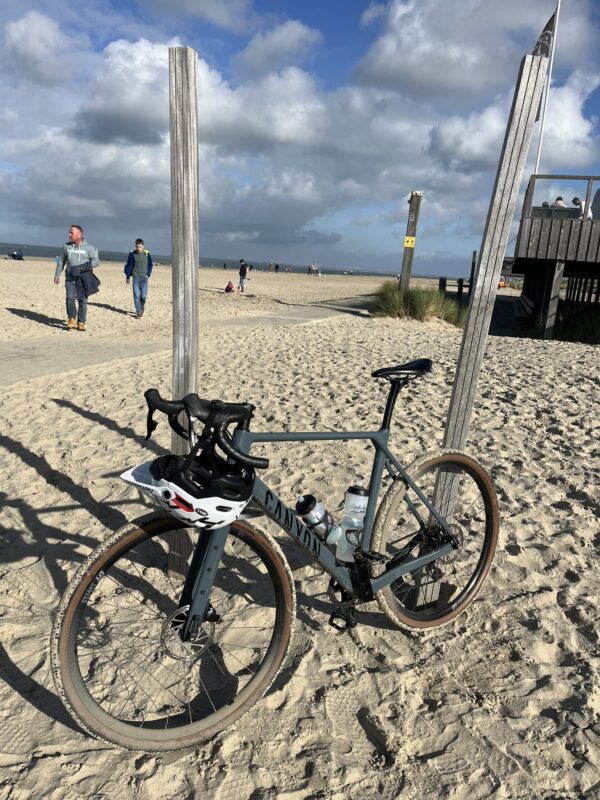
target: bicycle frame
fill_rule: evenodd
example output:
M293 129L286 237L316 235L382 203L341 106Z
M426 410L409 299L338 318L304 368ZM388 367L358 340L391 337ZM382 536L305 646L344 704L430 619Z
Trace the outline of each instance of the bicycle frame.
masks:
M448 536L448 542L422 556L392 560L378 577L372 578L365 569L360 569L357 564L343 565L321 539L315 535L277 495L274 491L259 478L255 478L253 497L254 504L284 530L316 560L330 576L354 598L360 601L372 600L375 594L402 576L446 555L458 546L453 532L388 448L390 430L385 424L391 404L389 398L383 425L378 431L328 432L297 432L265 433L236 429L233 436L234 442L242 452L249 453L253 443L369 440L376 449L369 484L369 497L360 544L361 549L368 552L371 548L372 532L384 468L414 492ZM216 567L224 549L229 526L201 535L196 549L180 605L191 603L190 612L182 633L184 637L196 628L199 620L203 620L209 605L209 596ZM406 503L424 528L425 523L408 497ZM392 408L394 399L390 393Z
M253 500L264 512L296 541L342 586L353 596L359 599L368 599L363 595L373 595L405 573L425 565L449 553L454 547L449 543L421 557L410 559L389 567L378 578L370 578L366 593L364 583L353 570L341 565L322 540L309 530L291 509L260 479L256 477L253 495ZM360 544L362 550L367 551L371 549L372 531L384 467L391 464L396 471L396 477L403 481L416 494L453 542L454 536L444 519L438 513L390 451L388 446L389 429L383 428L377 431L255 433L248 431L235 431L234 440L242 452L248 452L254 442L288 442L369 440L376 447L369 485L369 497ZM415 516L424 524L408 497L407 502Z

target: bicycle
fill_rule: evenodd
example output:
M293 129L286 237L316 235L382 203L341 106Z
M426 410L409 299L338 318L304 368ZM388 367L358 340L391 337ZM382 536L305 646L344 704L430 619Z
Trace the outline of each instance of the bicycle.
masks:
M165 456L122 474L164 507L113 533L95 549L75 573L60 603L52 633L51 663L59 694L74 718L90 734L129 749L158 752L188 748L206 741L244 715L271 686L288 652L295 620L295 587L285 556L272 536L253 527L247 520L266 514L330 575L329 596L334 604L330 623L341 630L357 625L356 607L374 600L393 624L419 630L450 622L474 600L490 569L498 537L498 503L488 474L470 457L458 451L442 451L421 460L409 473L387 448L392 417L399 389L430 371L431 361L422 359L402 365L380 369L371 374L391 383L380 429L373 431L315 432L251 432L254 405L202 400L192 393L179 401L164 401L156 389L146 391L148 438L156 426L154 412L166 413L171 427L191 444L187 456ZM375 447L364 526L352 562L344 563L253 471L268 467L268 460L250 455L254 443L369 440ZM216 473L215 457L227 466L216 497L192 498L168 476ZM169 569L174 534L186 529L198 532L180 575ZM384 468L393 480L377 508Z

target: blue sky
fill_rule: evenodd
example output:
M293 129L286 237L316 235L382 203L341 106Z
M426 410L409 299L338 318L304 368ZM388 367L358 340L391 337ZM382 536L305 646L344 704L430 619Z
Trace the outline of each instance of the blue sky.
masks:
M0 8L1 65L4 78L0 87L0 241L59 245L70 222L79 221L100 250L125 250L141 235L156 254L170 251L168 46L189 44L199 53L200 256L388 270L400 270L410 190L423 192L414 268L417 273L468 275L472 250L479 247L519 64L555 8L553 0L505 0L501 5L484 0L299 1L228 0L139 0L113 4L104 0L16 0ZM541 171L600 175L599 107L600 103L599 4L596 0L563 0ZM535 135L527 173L532 170L537 141Z

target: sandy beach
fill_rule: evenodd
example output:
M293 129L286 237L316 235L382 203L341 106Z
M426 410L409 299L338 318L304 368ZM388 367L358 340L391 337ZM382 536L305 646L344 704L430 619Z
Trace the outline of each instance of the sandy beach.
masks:
M90 299L87 332L66 332L64 286L53 285L53 261L0 262L0 409L2 554L0 558L0 798L123 798L139 800L204 797L214 800L305 800L537 798L600 798L600 652L597 627L600 589L600 419L600 348L583 344L489 337L467 449L489 471L499 496L500 538L495 562L481 594L467 612L446 627L418 635L392 628L374 603L364 608L358 628L341 636L328 625L327 577L269 523L288 557L298 592L298 619L290 656L274 686L248 715L197 751L161 757L125 752L82 734L58 700L49 667L48 640L56 603L75 569L102 537L150 508L115 475L169 446L170 430L162 422L149 448L145 443L145 389L153 385L171 397L171 271L156 266L143 319L136 319L121 264L100 265L101 292ZM440 447L462 332L446 324L372 318L364 300L382 284L379 278L252 272L246 296L226 296L222 290L235 271L201 269L199 278L200 310L199 395L256 404L256 430L370 429L379 425L387 387L369 377L373 369L423 357L434 360L433 372L401 394L392 431L392 448L404 464ZM330 510L337 509L349 484L368 481L370 464L365 442L264 446L272 464L261 477L291 503L302 489L318 495Z

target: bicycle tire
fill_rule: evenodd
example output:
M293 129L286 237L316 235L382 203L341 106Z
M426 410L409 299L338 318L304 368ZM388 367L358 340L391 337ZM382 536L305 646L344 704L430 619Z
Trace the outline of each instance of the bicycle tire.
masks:
M446 492L438 488L438 503L433 507L445 519L449 508L453 508L451 526L459 539L460 547L445 557L405 575L377 593L376 598L382 611L395 624L414 629L425 629L449 623L470 605L480 590L491 566L497 544L499 523L497 498L489 476L477 462L462 452L447 450L424 458L409 468L408 474L431 502L435 496L437 480L453 481ZM398 478L389 488L378 509L373 529L373 550L390 558L404 548L404 552L419 556L435 545L436 535L439 541L440 527L428 513L424 531L418 531L419 524L406 503L407 495L423 513L427 509L413 491L408 492L405 483ZM468 493L469 505L462 505L458 492L463 487ZM475 531L476 522L480 530Z
M118 530L92 552L72 579L60 603L52 632L51 663L56 686L64 704L83 729L96 737L128 749L162 753L201 744L237 720L257 702L275 679L288 652L295 620L295 589L290 570L281 549L271 537L240 521L233 524L209 600L218 620L204 623L193 644L184 644L176 633L182 618L177 608L182 581L168 572L168 546L173 532L184 527L172 518L153 514ZM264 654L254 641L265 635ZM176 690L171 681L181 679ZM140 669L150 657L148 668ZM148 655L148 647L157 649Z

